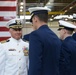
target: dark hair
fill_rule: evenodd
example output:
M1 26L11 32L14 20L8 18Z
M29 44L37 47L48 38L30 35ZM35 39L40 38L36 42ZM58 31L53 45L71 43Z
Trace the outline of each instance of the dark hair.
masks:
M40 21L43 21L47 23L48 21L48 13L44 13L43 14L39 14L35 15L38 16Z
M72 34L74 30L74 28L63 27L65 28L63 29L66 29L68 34Z
M72 20L72 22L76 22L76 20Z
M68 34L72 34L74 32L69 30L67 32Z

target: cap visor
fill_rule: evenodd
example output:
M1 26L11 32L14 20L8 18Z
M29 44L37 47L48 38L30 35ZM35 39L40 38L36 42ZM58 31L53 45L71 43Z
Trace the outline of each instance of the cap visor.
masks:
M59 28L57 29L58 31L62 29L63 28Z

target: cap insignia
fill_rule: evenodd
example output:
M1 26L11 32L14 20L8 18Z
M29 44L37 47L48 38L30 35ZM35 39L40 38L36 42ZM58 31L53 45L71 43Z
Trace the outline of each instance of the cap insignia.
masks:
M15 20L17 25L20 25L21 23L21 21L19 20Z

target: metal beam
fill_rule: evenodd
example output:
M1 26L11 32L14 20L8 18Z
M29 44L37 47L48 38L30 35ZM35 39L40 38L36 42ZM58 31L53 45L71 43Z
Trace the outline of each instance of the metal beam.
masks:
M59 12L48 12L49 15L56 14L56 15L59 14L64 14L66 12L62 11L57 11ZM27 15L30 15L30 12L25 12L26 16ZM24 12L20 12L20 15L23 15L24 13Z
M65 6L69 4L70 3L48 3L50 4L46 4L46 6Z

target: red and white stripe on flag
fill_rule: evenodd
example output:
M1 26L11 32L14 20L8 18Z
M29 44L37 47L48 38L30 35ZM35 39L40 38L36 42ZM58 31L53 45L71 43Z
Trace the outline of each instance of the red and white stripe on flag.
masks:
M6 28L6 23L10 20L16 17L16 11L17 1L15 0L0 0L0 41L8 39L11 35L10 36L9 30L10 29Z

